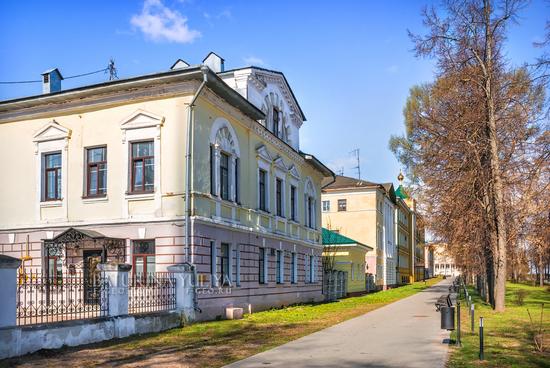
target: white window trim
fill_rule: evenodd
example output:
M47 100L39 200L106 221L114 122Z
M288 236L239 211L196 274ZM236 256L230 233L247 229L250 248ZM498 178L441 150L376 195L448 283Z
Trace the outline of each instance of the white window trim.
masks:
M235 249L236 255L235 253L236 261L236 273L235 282L237 287L241 287L241 246L240 244L236 244Z
M162 215L161 171L161 128L164 123L165 118L150 112L139 109L120 122L120 128L122 132L122 140L124 156L123 169L123 187L127 191L122 202L122 214L123 218L138 217L129 215L129 202L133 200L144 200L153 199L155 211L151 214L142 217L156 217L155 213ZM144 140L152 140L154 149L154 188L153 193L141 194L129 194L131 184L130 181L131 143Z
M69 140L71 136L71 130L62 126L54 120L41 127L34 135L33 140L35 147L35 167L36 198L35 217L38 222L42 222L41 208L54 207L62 207L62 217L56 220L62 220L67 221L68 217L67 195L68 191L68 150ZM61 152L61 187L61 199L56 201L43 201L44 185L45 187L44 177L43 156L47 153ZM52 219L43 219L47 221Z
M216 211L217 218L221 215L221 207L219 203L221 200L221 179L219 174L221 161L220 158L222 152L229 156L228 175L229 181L228 186L229 196L227 200L236 203L237 196L236 191L235 171L236 161L240 156L240 148L238 138L236 132L228 120L224 118L218 117L213 122L210 132L209 141L214 150L214 194L217 200Z
M211 283L212 287L218 287L219 283L218 284L217 271L217 246L215 241L210 241L210 248L211 252L210 259L210 263Z
M293 267L293 276L291 282L292 283L296 284L298 281L298 266L297 268L298 261L298 257L296 252L292 252L291 266Z
M288 217L286 209L287 208L286 203L286 188L287 182L285 176L286 175L277 169L274 170L275 174L273 180L274 196L275 202L274 215L280 217ZM277 213L277 201L276 192L277 188L276 184L278 178L281 182L281 215L279 216Z
M267 212L271 212L271 197L270 193L271 185L271 165L263 160L258 160L257 179L257 208L260 209L260 170L264 170L266 172L266 176L265 185L266 185L265 192L266 199L265 200L266 204L265 209Z

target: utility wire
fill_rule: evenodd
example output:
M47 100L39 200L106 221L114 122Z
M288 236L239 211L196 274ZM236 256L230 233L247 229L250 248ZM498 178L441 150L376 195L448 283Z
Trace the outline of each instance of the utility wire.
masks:
M98 73L107 71L110 68L103 68L103 69L87 73L77 75L66 77L63 78L65 79L77 78L80 77L90 75Z
M116 71L114 67L114 62L112 59L108 67L95 71L76 75L72 76L64 77L64 79L68 79L81 77L90 75L102 72L105 72L110 71L111 75L110 80L115 78L119 78L116 75ZM43 82L40 80L29 80L25 81L0 81L0 84L19 84L34 83L38 83Z

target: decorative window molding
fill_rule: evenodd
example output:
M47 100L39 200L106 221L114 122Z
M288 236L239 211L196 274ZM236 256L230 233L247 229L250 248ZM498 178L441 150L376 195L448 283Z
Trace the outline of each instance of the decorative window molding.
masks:
M68 169L68 146L71 135L71 130L61 125L54 120L52 120L40 128L33 136L33 140L35 147L35 168L36 198L35 217L38 222L46 220L62 220L66 221L68 217L67 197ZM44 155L59 152L61 155L61 196L59 200L50 201L44 202L45 178L45 174ZM47 218L43 219L41 207L63 207L61 218L53 219Z
M127 136L127 131L129 130L149 128L154 128L156 133L152 136L155 138L160 139L161 129L162 125L164 124L165 118L153 113L139 109L124 119L120 123L120 127L123 132L122 139L123 143L125 143Z
M128 201L137 200L154 200L154 212L143 217L162 216L161 170L161 129L165 121L164 117L151 112L138 109L119 123L122 135L123 152L126 152L124 156L123 173L123 187L127 188L127 192L122 203L122 214L124 218L130 218ZM131 143L145 140L153 140L154 164L154 188L152 193L138 194L131 193L131 173L130 169L131 155Z
M304 188L304 224L309 227L313 229L317 229L317 192L310 177L307 177L305 181Z
M228 182L228 195L223 199L236 203L240 196L238 192L240 180L238 166L238 161L240 157L240 146L238 141L238 137L234 129L227 119L223 118L216 118L213 123L210 131L209 140L211 147L211 187L211 194L217 198L216 209L216 216L221 217L221 205L219 201L222 197L221 186L222 182L221 174L222 154L228 156L228 161L226 169Z

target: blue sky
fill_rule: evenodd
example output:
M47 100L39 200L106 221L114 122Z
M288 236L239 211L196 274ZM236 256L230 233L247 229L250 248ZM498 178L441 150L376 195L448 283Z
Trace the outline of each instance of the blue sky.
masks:
M308 120L301 129L301 149L314 154L336 171L343 167L345 175L356 176L355 163L350 151L360 148L361 178L378 182L396 181L400 166L387 147L390 135L403 133L402 111L410 86L432 80L434 64L429 60L417 60L411 51L412 45L407 36L407 29L417 32L423 31L420 13L422 6L430 1L238 1L193 0L79 1L0 1L0 81L36 80L42 71L52 67L59 67L65 77L104 68L112 56L115 60L120 78L165 70L179 57L193 64L199 63L209 51L214 51L226 59L226 69L252 64L284 72L291 85ZM532 42L543 38L545 20L550 18L550 2L535 1L521 14L520 25L511 28L507 51L509 59L515 64L533 60L539 51L532 47ZM40 84L0 85L0 100L40 93ZM105 81L106 75L96 74L92 76L64 81L63 88Z

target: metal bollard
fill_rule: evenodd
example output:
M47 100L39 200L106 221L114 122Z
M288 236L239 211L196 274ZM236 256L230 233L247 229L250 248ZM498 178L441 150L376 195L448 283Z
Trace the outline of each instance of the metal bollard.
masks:
M460 347L461 345L461 322L460 305L460 301L457 301L457 338L456 345Z
M483 325L483 317L480 317L479 326L480 345L479 346L479 358L480 360L484 360L484 344Z
M471 332L474 333L474 320L475 316L474 318L475 313L474 304L472 304L471 307L471 312L470 310L471 318Z

